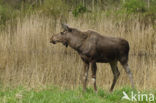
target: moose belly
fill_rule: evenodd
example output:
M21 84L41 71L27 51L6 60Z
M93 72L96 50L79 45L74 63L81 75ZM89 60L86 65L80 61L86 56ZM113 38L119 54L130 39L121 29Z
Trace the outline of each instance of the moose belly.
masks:
M80 54L81 58L85 60L91 62L89 61L94 61L103 63L107 63L112 61L118 58L118 54L119 54L117 50L116 49L112 50L113 49L109 50L100 50L98 51L93 49L91 50L89 52L89 49L86 53L86 51L81 52L77 52Z
M97 59L96 62L103 63L107 63L113 61L112 59L104 58L99 58L101 59Z
M86 61L90 62L91 61L95 61L101 63L107 63L112 61L116 59L118 58L116 56L111 54L112 55L106 55L108 56L104 55L92 55L94 56L88 55L84 55L80 54L81 58Z
M97 62L106 63L113 61L117 59L118 59L118 53L113 51L112 52L108 52L98 53L95 57L95 58Z

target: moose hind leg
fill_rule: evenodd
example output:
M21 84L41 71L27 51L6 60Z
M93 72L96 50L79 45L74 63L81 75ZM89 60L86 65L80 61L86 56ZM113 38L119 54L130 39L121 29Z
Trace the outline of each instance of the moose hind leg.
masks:
M117 61L112 62L110 63L111 69L113 73L114 77L113 82L110 89L110 92L114 90L113 89L119 77L120 73L117 66Z
M132 87L133 89L134 87L134 85L132 72L131 72L129 67L127 63L123 64L122 65L129 77Z

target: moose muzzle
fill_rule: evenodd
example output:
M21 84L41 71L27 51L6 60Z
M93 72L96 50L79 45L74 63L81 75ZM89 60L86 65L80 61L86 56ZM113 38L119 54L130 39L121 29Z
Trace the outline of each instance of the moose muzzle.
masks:
M56 40L55 42L54 37L53 35L50 39L50 43L55 44L56 44Z

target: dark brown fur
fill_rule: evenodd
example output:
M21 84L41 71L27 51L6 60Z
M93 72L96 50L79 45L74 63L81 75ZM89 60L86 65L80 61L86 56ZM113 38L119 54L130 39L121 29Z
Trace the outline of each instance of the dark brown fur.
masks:
M85 32L83 32L77 29L68 27L67 25L63 25L64 31L55 35L52 36L50 40L50 42L54 44L58 42L64 43L63 44L67 47L68 45L72 48L76 50L81 57L84 63L84 80L83 87L85 91L86 89L86 85L89 67L89 64L91 64L92 73L92 77L94 81L94 87L95 91L97 91L96 82L96 72L97 68L96 64L97 62L104 63L109 63L112 69L112 70L114 77L112 85L110 89L110 91L112 91L120 74L119 70L118 72L117 61L119 61L129 76L133 87L133 81L132 74L128 66L128 61L129 45L128 41L125 40L121 38L118 38L103 36L96 32L91 30L89 30Z

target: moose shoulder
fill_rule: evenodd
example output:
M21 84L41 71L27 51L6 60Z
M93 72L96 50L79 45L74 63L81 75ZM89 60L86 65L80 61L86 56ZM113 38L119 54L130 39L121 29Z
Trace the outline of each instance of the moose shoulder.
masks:
M54 35L51 37L50 42L54 44L59 42L64 44L67 48L68 44L69 46L77 51L81 57L83 61L84 65L84 81L83 86L84 92L86 89L86 84L88 75L89 65L90 64L91 64L92 76L94 83L94 90L97 91L96 82L96 72L97 68L96 63L98 62L105 63L109 63L114 76L113 82L111 86L110 91L112 91L120 74L119 70L118 72L117 62L119 61L129 76L132 86L133 87L134 86L133 81L132 74L130 71L128 64L129 42L121 38L118 38L103 36L96 32L91 30L89 30L85 32L83 32L77 29L66 26L68 25L63 25L64 31Z

